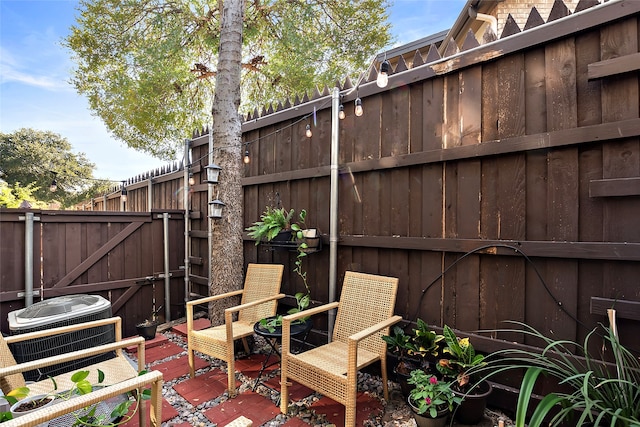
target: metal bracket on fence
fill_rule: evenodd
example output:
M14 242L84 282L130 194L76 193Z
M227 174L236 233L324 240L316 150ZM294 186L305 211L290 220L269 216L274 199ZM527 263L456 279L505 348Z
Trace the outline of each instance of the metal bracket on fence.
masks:
M17 295L18 298L26 297L27 295L27 293L25 292L18 292ZM39 290L35 290L29 294L31 294L33 296L40 296L40 292Z
M22 221L26 220L26 216L20 216L17 218L21 221ZM34 216L32 217L33 221L40 221L40 217Z
M164 214L159 214L157 215L156 216L157 219L162 219L164 218ZM169 214L167 214L167 218L171 218L171 215Z
M164 273L159 273L157 277L160 279L167 277ZM168 277L172 277L173 275L173 273L170 273L169 272Z

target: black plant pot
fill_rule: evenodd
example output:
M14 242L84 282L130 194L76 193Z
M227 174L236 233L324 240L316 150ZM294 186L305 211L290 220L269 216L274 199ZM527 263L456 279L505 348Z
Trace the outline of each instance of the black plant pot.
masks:
M454 416L457 421L463 424L473 425L478 423L483 419L487 398L492 390L491 384L487 381L483 381L476 387L467 394L454 389L452 392L463 399L462 403L458 406L454 412Z
M393 370L393 373L396 381L400 386L402 394L405 398L408 398L411 390L415 387L407 382L410 377L411 371L415 369L419 369L418 363L414 363L405 361L404 364L404 372L398 370L399 365L396 365Z
M144 322L136 325L137 333L146 340L150 340L155 338L158 324L158 323L154 321L152 322Z

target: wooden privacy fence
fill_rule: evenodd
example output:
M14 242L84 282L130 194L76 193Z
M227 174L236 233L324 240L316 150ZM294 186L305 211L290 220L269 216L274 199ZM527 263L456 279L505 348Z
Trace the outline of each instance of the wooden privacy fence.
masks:
M398 277L401 281L395 310L409 322L419 317L438 328L446 324L466 332L506 327L504 320L519 320L559 339L580 340L605 317L607 307L618 309L620 340L637 355L640 351L636 337L640 331L640 225L640 109L639 78L640 2L621 0L582 10L595 2L579 2L580 13L535 24L521 33L508 24L500 40L482 46L469 36L457 52L453 40L442 56L433 45L425 57L417 53L410 67L400 57L386 89L376 87L374 70L355 91L348 79L340 88L347 117L339 122L339 168L337 260L339 288L345 271L352 270ZM304 259L314 301L328 301L331 116L328 88L311 95L252 113L243 123L243 141L252 161L244 165L244 227L251 225L268 205L308 210L307 225L321 230L326 248ZM203 294L209 269L206 243L208 188L202 181L202 164L190 165L197 183L189 188L190 241L187 255ZM294 253L257 246L245 235L244 262L276 262L286 264L282 290L290 296L305 289L293 269ZM517 342L537 345L515 334L485 333L472 338L478 350L490 352ZM206 159L209 135L202 131L192 139L190 159ZM361 97L365 115L356 118L352 108L355 97ZM312 125L313 137L305 137L306 125Z
M184 273L181 268L184 258L184 217L181 211L157 211L141 213L62 211L32 211L13 209L1 209L0 214L0 323L3 334L8 332L7 313L25 307L25 283L33 282L33 303L45 298L75 294L98 294L111 302L112 314L123 317L124 334L136 335L135 324L150 317L154 309L159 310L160 319L166 319L166 307L170 308L169 317L174 318L184 316ZM31 234L24 230L29 227L34 227Z
M339 199L338 284L347 269L400 277L396 311L410 322L419 317L434 326L448 325L466 332L509 327L503 321L522 321L558 339L582 340L599 322L606 322L606 307L618 309L621 341L638 355L640 308L640 191L639 24L640 2L622 1L608 3L482 46L468 38L461 51L440 56L434 46L425 59L417 54L410 70L401 59L385 90L375 86L375 72L355 91L349 91L349 81L341 88L347 117L339 122ZM256 221L266 205L309 210L307 225L320 228L326 239L329 230L331 115L328 90L293 108L272 108L249 117L243 127L243 137L251 158L244 175L244 225ZM328 300L328 250L306 257L313 299ZM518 335L494 332L472 340L480 351L492 351L515 342L537 344ZM245 241L245 262L292 262L292 256ZM304 288L290 268L282 290L290 295ZM356 118L351 107L356 96L361 97L365 115ZM305 137L306 124L312 124L313 137Z

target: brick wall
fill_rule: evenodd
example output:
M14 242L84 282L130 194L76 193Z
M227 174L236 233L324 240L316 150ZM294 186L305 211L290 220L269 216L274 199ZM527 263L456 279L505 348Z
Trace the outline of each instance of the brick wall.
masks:
M498 37L502 32L508 15L511 14L522 31L533 7L535 7L542 18L546 22L553 6L555 0L540 0L536 1L526 0L508 0L497 3L495 15L498 21ZM565 5L568 7L571 14L580 0L564 0Z

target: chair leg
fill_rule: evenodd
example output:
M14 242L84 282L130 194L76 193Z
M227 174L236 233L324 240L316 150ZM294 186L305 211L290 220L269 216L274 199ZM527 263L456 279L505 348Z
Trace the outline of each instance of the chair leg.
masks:
M280 405L280 409L281 413L286 415L288 411L289 398L288 393L288 385L285 371L281 366L281 374L282 372L281 378Z
M139 420L139 425L141 426L145 426L147 425L146 421L147 411L147 402L140 397L139 398L138 414ZM153 415L151 415L151 418L153 418ZM153 404L152 402L152 406L153 408Z
M188 358L189 370L190 378L194 378L195 376L195 366L194 355L194 351L189 347L187 352L188 354Z
M356 421L356 408L355 403L352 407L352 405L347 405L345 409L345 427L355 427Z
M232 356L231 359L227 361L228 379L228 389L229 395L230 397L234 397L236 396L236 392L235 383L236 382L235 375L235 366L234 359Z
M160 427L162 422L162 388L163 380L160 380L153 383L151 387L151 394L152 398L150 401L150 425L153 427ZM146 424L140 424L140 426L144 426ZM146 414L146 407L144 411Z
M242 339L243 346L246 354L251 354L250 351L247 339L248 338L244 337Z
M384 358L381 358L381 369L382 375L383 389L383 393L385 401L389 402L388 383L387 368L386 357L382 357Z
M351 378L351 380L347 386L347 393L345 407L345 427L355 427L356 419L357 395L357 371L356 373L356 378Z

